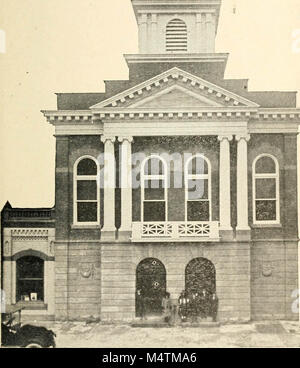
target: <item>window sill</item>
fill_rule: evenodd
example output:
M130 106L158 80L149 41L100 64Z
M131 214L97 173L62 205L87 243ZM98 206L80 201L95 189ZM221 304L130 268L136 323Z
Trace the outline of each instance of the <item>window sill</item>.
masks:
M282 228L282 224L278 223L273 223L275 224L269 223L262 223L260 224L252 224L252 228L254 229L259 228Z
M26 310L47 310L48 306L48 305L43 302L39 301L35 302L31 301L32 302L24 302L20 301L22 302L17 302L16 305L25 309Z
M71 224L71 229L85 229L89 230L90 229L96 229L100 230L101 228L101 226L97 224L93 225L77 224L73 224L72 226Z

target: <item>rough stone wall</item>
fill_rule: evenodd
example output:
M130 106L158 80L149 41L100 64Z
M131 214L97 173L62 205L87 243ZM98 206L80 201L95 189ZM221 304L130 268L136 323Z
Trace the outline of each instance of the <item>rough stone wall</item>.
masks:
M82 243L72 243L66 244L56 243L56 265L55 269L56 289L55 297L56 303L56 320L86 320L91 317L95 319L100 318L101 295L101 277L100 273L101 251L101 246L96 243L91 243L86 242Z
M217 292L220 300L219 317L221 321L250 321L250 249L248 243L218 243L205 245L184 243L180 244L168 243L164 244L112 244L102 245L102 283L101 316L102 320L132 320L135 316L136 269L139 263L146 258L157 258L164 264L167 274L167 289L171 294L171 298L176 302L180 293L185 287L185 269L188 263L194 258L203 257L214 263L216 270L216 282Z
M298 314L292 311L292 305L295 299L292 296L292 292L298 288L298 267L297 246L297 242L254 242L251 248L251 299L252 319L256 320L269 319L275 319L298 320Z

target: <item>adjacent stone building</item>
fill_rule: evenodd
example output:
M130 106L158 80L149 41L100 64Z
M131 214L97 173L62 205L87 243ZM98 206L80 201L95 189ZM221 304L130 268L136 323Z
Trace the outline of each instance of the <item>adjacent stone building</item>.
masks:
M292 309L293 299L292 294L298 287L299 200L297 196L297 164L299 169L299 140L300 110L296 106L296 92L260 92L248 90L248 79L224 79L228 54L215 53L215 38L217 32L221 0L131 0L139 28L139 55L125 55L129 70L129 80L105 81L105 93L57 93L57 111L42 111L48 122L54 126L56 140L55 209L16 209L7 204L2 211L3 241L3 286L9 304L20 303L26 307L25 313L35 317L62 320L84 320L90 317L103 320L130 321L137 317L136 292L139 288L148 296L150 314L159 314L162 296L167 289L175 302L182 290L217 292L219 299L219 321L248 321L252 319L298 319L299 315Z

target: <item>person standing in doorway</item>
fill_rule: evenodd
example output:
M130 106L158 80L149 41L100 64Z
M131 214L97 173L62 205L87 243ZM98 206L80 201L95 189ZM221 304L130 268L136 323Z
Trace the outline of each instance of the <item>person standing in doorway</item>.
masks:
M144 294L142 289L138 289L137 292L137 302L139 313L141 317L141 320L147 320L146 313L146 306L145 301Z
M172 303L170 297L170 293L166 292L164 297L162 300L162 305L163 315L164 321L170 324L171 320L172 310Z
M189 304L189 300L185 291L182 291L182 292L179 297L178 301L179 307L179 315L181 319L182 322L186 322L187 320L188 310Z
M215 321L216 323L218 311L218 307L219 301L216 293L213 293L211 297L210 306L210 314L214 323Z

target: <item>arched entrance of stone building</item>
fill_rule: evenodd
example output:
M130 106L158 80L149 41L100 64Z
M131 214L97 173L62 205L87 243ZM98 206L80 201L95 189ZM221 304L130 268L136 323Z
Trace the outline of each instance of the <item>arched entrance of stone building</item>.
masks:
M215 267L212 262L207 259L203 258L195 258L189 262L186 268L185 275L185 288L188 293L201 293L205 289L209 295L216 292L216 274Z
M139 317L141 316L141 304L140 299L138 296L138 291L140 290L143 297L147 315L160 315L162 312L161 303L166 291L166 271L165 267L162 262L155 258L147 258L140 262L136 270L136 316Z

